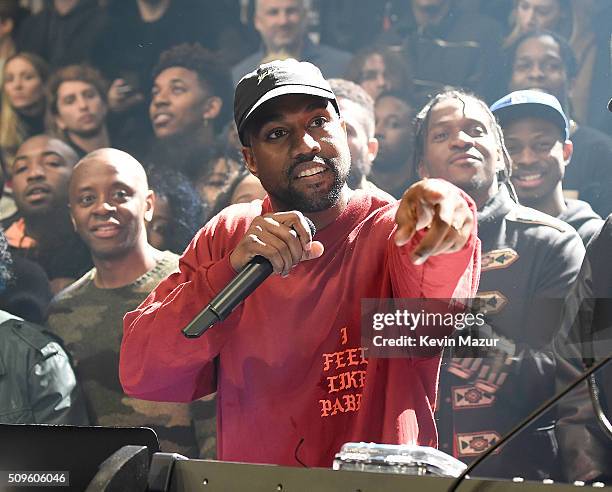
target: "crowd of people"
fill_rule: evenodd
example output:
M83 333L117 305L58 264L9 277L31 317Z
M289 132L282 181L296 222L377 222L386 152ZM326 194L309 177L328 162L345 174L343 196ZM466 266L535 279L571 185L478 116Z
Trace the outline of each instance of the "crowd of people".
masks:
M17 378L0 381L0 400L0 422L153 426L164 450L189 456L293 465L328 466L342 443L352 439L433 445L469 464L553 393L560 378L557 349L562 312L544 310L538 299L568 299L584 274L585 249L594 237L600 242L605 219L612 211L612 116L607 109L612 77L610 48L612 8L606 0L49 0L43 3L0 0L0 221L0 360L16 362ZM372 383L349 387L332 401L317 357L360 349L359 324L359 299L381 297L461 297L478 297L502 348L481 359L445 356L422 365L361 357L355 369ZM482 476L595 480L612 476L602 464L612 453L595 429L588 440L576 426L576 408L565 405L545 415L477 470ZM180 330L254 254L269 255L276 274L259 294L200 344L178 338ZM394 227L407 228L418 202L435 205L427 238L408 256L403 249L417 245L411 233L388 248ZM598 450L573 464L564 450L589 445ZM300 178L313 189L330 186L329 197L302 194ZM311 330L282 340L276 332L294 324ZM316 222L316 242L301 221L301 211ZM277 93L277 72L292 81L292 89ZM438 195L444 191L456 205L446 216ZM411 395L388 396L385 390L407 384ZM299 145L293 141L303 126L309 128ZM272 255L263 246L271 239L278 244ZM146 333L159 334L154 344Z

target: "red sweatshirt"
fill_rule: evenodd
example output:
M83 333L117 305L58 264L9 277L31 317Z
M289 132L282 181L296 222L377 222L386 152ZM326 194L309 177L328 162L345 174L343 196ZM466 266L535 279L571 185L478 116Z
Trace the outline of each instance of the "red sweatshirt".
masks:
M272 211L269 199L230 207L209 222L192 241L180 260L180 271L163 281L136 310L125 315L119 374L126 393L139 398L163 401L191 401L218 390L218 456L220 460L288 465L330 466L336 453L344 442L415 443L434 446L438 443L433 415L440 358L417 359L377 359L364 357L360 336L360 299L365 298L427 298L471 297L476 291L479 269L479 243L475 232L461 252L433 257L422 266L414 266L407 255L415 241L399 249L392 240L397 203L390 204L358 190L337 220L315 234L325 247L323 257L298 264L286 279L273 274L223 322L214 326L198 339L186 339L180 331L235 275L228 258L255 216Z

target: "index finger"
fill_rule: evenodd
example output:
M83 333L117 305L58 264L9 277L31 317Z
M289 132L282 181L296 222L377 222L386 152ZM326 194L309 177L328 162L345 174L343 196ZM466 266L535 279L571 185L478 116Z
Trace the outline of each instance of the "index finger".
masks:
M272 215L275 220L292 228L296 232L297 236L301 243L304 250L308 251L311 247L312 237L312 233L304 215L298 211L292 211L290 212L279 212Z

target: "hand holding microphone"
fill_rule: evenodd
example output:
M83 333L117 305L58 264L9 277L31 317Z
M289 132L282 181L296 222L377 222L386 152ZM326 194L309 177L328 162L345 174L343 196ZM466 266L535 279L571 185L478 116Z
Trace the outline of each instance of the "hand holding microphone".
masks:
M230 255L230 263L238 274L183 330L183 334L189 338L199 337L209 328L226 317L271 274L276 273L286 277L293 267L300 262L320 257L324 250L322 243L311 240L316 231L312 221L299 212L279 212L254 218L244 237Z

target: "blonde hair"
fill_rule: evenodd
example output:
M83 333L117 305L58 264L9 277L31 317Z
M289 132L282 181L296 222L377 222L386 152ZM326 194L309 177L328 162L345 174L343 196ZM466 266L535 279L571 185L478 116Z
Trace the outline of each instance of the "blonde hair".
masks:
M27 136L25 127L19 115L12 106L4 89L4 85L6 68L12 59L22 58L29 62L34 68L44 85L48 74L48 68L46 62L37 55L30 53L22 52L11 55L5 62L2 75L2 85L0 105L0 149L10 172L13 162L13 158L19 146Z

